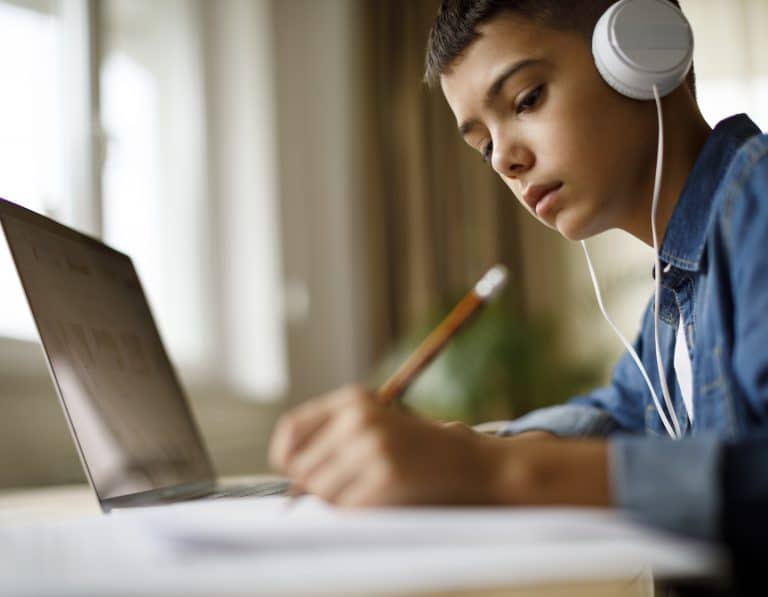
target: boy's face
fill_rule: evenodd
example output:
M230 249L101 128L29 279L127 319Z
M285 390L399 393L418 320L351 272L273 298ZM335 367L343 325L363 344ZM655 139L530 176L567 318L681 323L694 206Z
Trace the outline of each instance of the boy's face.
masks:
M543 28L516 16L501 15L477 29L481 35L451 66L451 71L441 76L441 86L466 142L484 156L529 212L568 239L579 240L614 227L626 228L649 212L657 139L656 115L652 102L638 102L623 97L608 87L596 69L588 42L576 34Z

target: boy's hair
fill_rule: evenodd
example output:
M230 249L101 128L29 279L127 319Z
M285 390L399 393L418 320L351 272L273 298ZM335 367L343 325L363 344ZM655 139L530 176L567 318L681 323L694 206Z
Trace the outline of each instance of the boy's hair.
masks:
M504 13L517 15L541 26L564 31L573 31L583 36L590 45L594 27L602 13L617 0L443 0L429 34L426 61L425 80L431 87L437 83L441 75L449 73L453 63L480 35L477 30L479 26ZM695 97L695 75L692 67L686 80ZM667 0L679 9L679 0Z

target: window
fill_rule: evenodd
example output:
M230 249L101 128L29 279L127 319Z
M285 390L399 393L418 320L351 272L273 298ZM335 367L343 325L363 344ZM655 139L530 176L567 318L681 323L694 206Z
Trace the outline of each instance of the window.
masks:
M715 0L683 0L683 8L692 25L696 41L694 60L697 76L698 99L703 113L709 124L713 126L725 117L744 111L765 131L768 126L768 69L763 58L766 48L764 32L768 22L768 4L761 0L732 0L726 3Z
M215 320L207 315L206 288L212 273L205 267L210 251L210 229L205 226L207 207L202 64L194 4L188 0L108 0L102 3L101 121L106 142L102 175L103 238L132 257L141 277L163 338L175 361L187 368L194 377L204 377L211 371L205 371L215 355Z
M287 390L281 309L277 242L276 185L261 184L276 176L276 166L264 152L248 153L248 137L274 138L240 121L210 118L208 77L203 19L225 11L222 3L202 14L201 3L193 0L0 0L0 131L0 195L94 235L132 256L167 348L186 381L255 398L276 398ZM6 246L0 253L0 286L4 298L0 316L0 343L38 338ZM226 81L248 80L250 87L232 88L249 123L275 120L261 97L272 97L272 71L244 72L260 60L242 55ZM235 12L250 9L238 2L226 17L241 24L237 39L260 38L246 27L258 26ZM244 49L259 53L258 43ZM210 143L225 136L227 143Z
M62 92L64 83L59 76L63 68L59 48L62 42L62 20L48 2L0 2L0 79L3 83L0 118L0 196L44 213L52 215L60 213L64 199L63 160ZM0 252L0 285L3 297L3 307L0 311L0 336L31 340L36 337L34 326L7 249L3 246Z

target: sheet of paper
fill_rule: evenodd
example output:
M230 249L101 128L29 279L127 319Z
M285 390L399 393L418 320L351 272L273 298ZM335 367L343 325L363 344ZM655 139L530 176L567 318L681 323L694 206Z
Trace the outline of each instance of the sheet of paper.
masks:
M127 516L140 524L147 524L158 534L185 544L239 546L243 548L279 547L288 549L329 546L379 546L473 544L530 544L557 541L575 542L659 538L658 535L631 523L617 511L598 509L532 508L401 508L339 509L329 506L316 498L306 496L294 501L284 497L218 500L214 502L187 502L168 507L115 512L115 516Z
M713 546L676 539L637 527L613 512L596 510L539 509L395 509L339 511L310 498L302 498L290 507L285 498L259 498L186 503L170 506L120 511L101 518L55 524L0 527L0 594L27 595L243 595L247 594L294 595L433 591L526 585L530 583L631 578L651 572L657 577L714 575L726 565L721 553Z

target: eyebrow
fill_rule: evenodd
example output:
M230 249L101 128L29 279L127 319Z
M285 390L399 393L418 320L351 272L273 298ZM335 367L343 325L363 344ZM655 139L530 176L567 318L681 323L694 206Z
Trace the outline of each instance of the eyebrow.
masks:
M491 104L499 94L507 80L526 68L542 62L543 61L539 59L527 58L510 65L499 74L487 90L483 103L484 106ZM477 120L469 120L462 123L459 127L459 132L462 137L466 136L478 123Z

